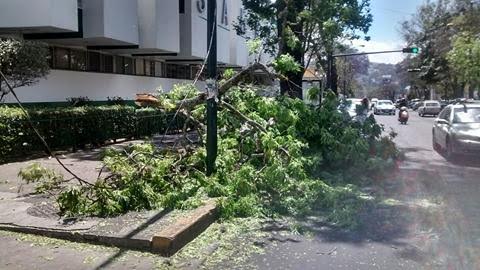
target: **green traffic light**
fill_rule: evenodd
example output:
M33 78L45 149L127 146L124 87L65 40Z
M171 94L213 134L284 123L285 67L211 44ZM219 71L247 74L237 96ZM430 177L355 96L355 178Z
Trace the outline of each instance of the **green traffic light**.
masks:
M419 48L417 47L409 47L407 48L403 48L402 51L404 53L411 53L415 54L419 53Z

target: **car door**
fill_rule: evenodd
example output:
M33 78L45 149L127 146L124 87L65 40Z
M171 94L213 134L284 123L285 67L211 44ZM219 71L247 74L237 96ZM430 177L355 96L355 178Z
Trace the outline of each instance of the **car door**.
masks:
M446 139L449 133L451 120L451 113L452 109L451 107L447 107L441 113L438 118L439 119L445 120L449 123L442 123L436 122L435 125L436 127L435 132L436 138L436 142L441 145L442 149L446 147Z
M418 110L419 114L423 113L423 111L425 103L424 102L420 102L419 106L417 110Z

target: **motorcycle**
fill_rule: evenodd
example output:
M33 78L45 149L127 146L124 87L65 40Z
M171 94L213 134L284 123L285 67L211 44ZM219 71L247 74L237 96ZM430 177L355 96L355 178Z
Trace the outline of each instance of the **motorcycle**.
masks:
M399 112L398 121L401 123L399 124L404 124L406 125L409 118L409 116L408 111L406 107L402 107Z

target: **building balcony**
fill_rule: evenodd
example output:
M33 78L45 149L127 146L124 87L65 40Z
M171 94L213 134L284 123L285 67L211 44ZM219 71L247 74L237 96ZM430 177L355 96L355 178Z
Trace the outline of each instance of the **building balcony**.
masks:
M176 53L180 52L180 32L179 1L169 1L147 0L138 0L139 33L139 52L153 53L157 52Z
M78 31L78 9L77 0L0 0L0 32L5 33L11 32L14 33L53 33Z
M136 0L83 0L83 23L84 29L83 38L86 42L88 46L105 46L138 45L139 41L138 15L137 12L138 5Z

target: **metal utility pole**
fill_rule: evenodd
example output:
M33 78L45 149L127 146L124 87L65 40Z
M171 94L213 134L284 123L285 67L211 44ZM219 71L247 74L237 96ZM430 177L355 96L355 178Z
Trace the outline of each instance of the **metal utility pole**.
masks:
M215 170L215 163L217 155L217 100L218 96L217 81L217 33L216 10L216 0L208 0L207 5L207 40L208 60L207 71L208 69L207 90L207 135L206 150L207 154L206 159L206 173L209 177Z
M346 72L347 58L345 55L343 65L343 97L346 98L346 84L347 86L346 78L347 74L346 76Z

